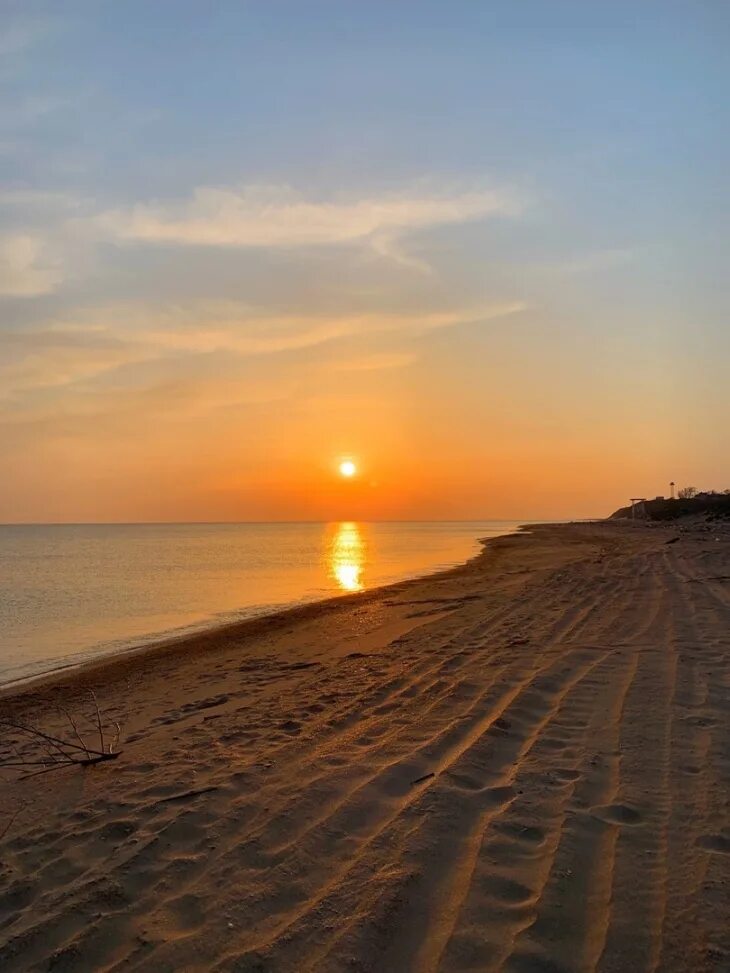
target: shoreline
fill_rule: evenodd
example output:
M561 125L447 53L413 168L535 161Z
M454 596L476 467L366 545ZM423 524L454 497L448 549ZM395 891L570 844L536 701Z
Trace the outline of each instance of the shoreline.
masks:
M200 622L199 626L177 633L172 632L144 636L133 644L76 662L68 662L43 672L0 683L0 702L79 679L91 672L128 664L138 657L188 650L227 636L250 637L338 609L349 603L365 603L404 586L449 575L467 568L474 561L485 556L487 544L504 537L520 535L538 526L562 526L555 523L520 524L515 530L492 537L478 537L474 539L482 547L463 562L400 580L378 585L361 592L346 592L265 610L255 615L217 624L212 624L214 616Z
M725 889L730 881L730 830L727 813L727 690L730 683L730 525L675 527L601 521L536 527L490 539L479 554L453 569L249 623L233 625L168 646L97 664L3 698L0 743L0 758L22 766L4 769L0 791L0 968L6 973L30 970L255 973L501 970L642 970L660 964L663 971L721 971L730 961L730 927ZM86 740L99 740L95 703L111 736L121 728L114 762L85 767L46 765L53 774L23 778L23 766L43 767L43 750L21 730L30 725L71 740L67 711Z

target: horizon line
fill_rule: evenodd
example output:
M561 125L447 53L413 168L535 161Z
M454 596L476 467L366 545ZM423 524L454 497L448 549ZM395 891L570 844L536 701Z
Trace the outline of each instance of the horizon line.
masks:
M220 520L128 521L16 521L0 522L0 527L35 526L41 527L62 526L221 526L305 524L321 524L351 522L366 523L462 523L494 522L504 523L528 520L535 522L557 521L562 518L508 517L436 518L394 518L372 519L351 517L353 518L265 520ZM583 520L596 519L591 517L576 518Z

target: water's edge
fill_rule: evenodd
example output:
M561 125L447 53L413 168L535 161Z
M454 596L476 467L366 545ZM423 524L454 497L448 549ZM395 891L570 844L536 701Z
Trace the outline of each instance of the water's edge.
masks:
M533 523L520 525L513 531L491 537L475 538L482 548L463 562L372 587L364 591L334 595L324 598L316 598L272 607L233 621L211 625L212 618L195 626L185 626L182 631L153 634L116 649L101 652L85 651L82 658L72 657L59 658L54 665L43 671L27 675L14 680L0 681L0 698L4 699L43 687L58 684L75 678L81 674L127 662L137 656L150 656L159 654L171 649L212 641L223 635L254 635L301 620L314 617L339 608L346 603L364 604L389 592L394 592L423 581L445 577L464 570L475 561L484 556L491 541L518 534L529 534L537 525Z

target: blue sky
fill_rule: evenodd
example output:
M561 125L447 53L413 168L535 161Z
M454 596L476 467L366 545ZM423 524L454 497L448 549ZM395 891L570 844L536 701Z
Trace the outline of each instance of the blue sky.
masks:
M373 483L411 476L420 455L437 456L429 483L361 498L363 514L505 516L600 513L613 496L663 491L669 478L729 485L718 414L726 413L727 322L728 6L724 3L486 3L68 2L62 4L0 3L0 442L9 472L0 489L0 519L152 519L165 515L154 496L173 489L175 517L326 516L328 499L312 506L282 482L318 482L315 467L341 452L357 452L373 469ZM196 474L190 455L203 448L210 474ZM61 464L57 488L48 497L48 472ZM230 455L232 435L247 443L240 455ZM393 441L376 442L383 421ZM138 490L141 468L151 488Z

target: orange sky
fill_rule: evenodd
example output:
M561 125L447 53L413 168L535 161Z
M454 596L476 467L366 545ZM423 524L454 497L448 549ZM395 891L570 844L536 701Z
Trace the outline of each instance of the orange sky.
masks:
M27 367L23 412L13 407L3 433L10 474L0 479L0 501L5 521L58 521L555 518L600 516L623 504L628 497L668 493L668 480L721 486L723 456L714 449L715 427L701 419L707 400L694 396L694 369L664 354L628 354L613 334L589 341L576 330L571 340L553 338L555 323L546 308L509 307L502 313L424 326L413 313L380 329L374 316L364 331L335 338L319 337L300 347L313 322L287 324L288 347L253 354L236 350L237 328L246 333L245 317L220 329L214 350L168 352L178 337L168 329L163 352L147 336L143 323L133 339L98 313L99 329L79 332L102 358L111 349L114 365L89 364L74 351L65 364L65 344L71 331L45 334L43 354L36 352ZM184 345L207 340L215 328L204 318L184 329ZM337 465L344 456L356 461L359 475L349 482L338 476Z

